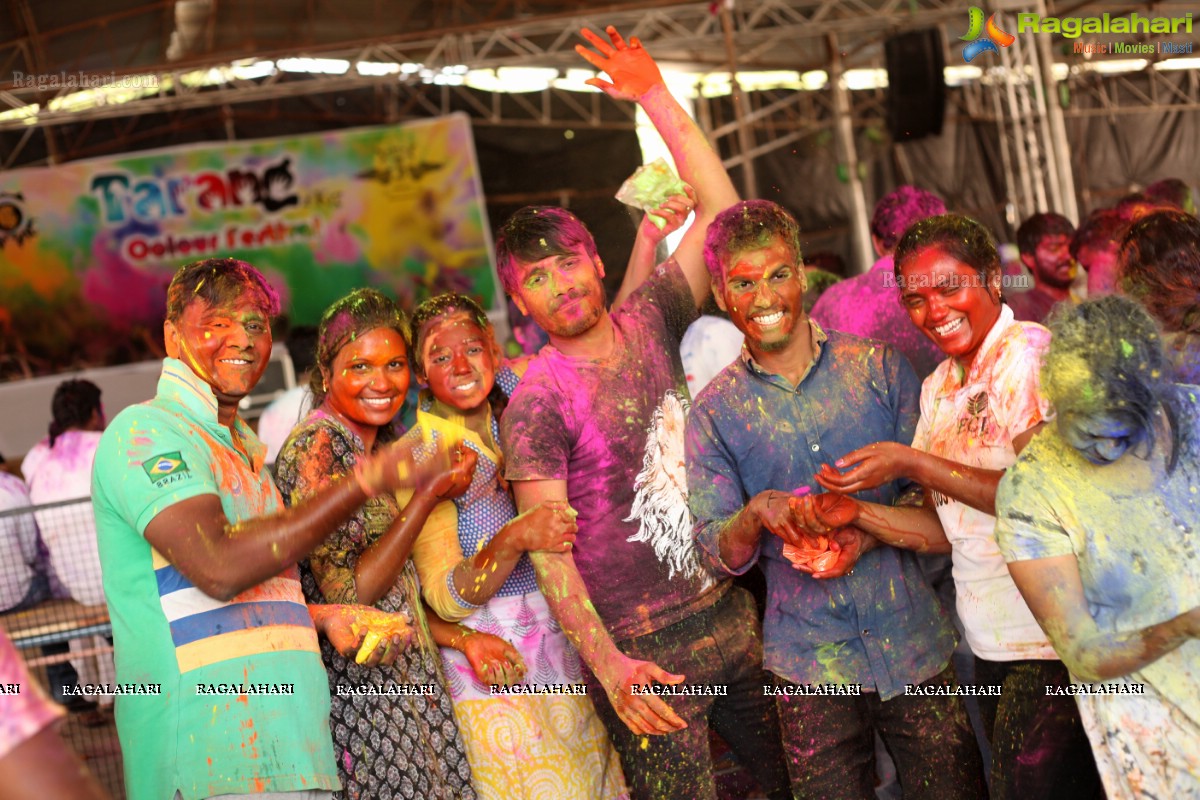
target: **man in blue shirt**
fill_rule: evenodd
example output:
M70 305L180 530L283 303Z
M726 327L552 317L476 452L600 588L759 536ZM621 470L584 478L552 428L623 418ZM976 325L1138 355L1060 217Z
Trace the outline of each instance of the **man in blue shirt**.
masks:
M919 386L906 360L884 343L823 330L805 316L802 305L805 284L796 222L778 204L760 200L743 202L719 214L706 232L705 257L716 301L745 335L745 350L698 396L686 427L687 478L698 543L713 568L740 575L762 558L768 589L764 626L765 666L774 676L774 685L764 688L777 702L795 798L860 798L874 796L873 741L878 731L895 760L905 797L944 800L984 796L981 761L949 662L956 640L945 614L922 575L915 554L882 545L855 527L841 528L831 534L836 560L817 572L810 566L795 567L784 553L784 543L803 548L811 545L797 498L820 491L813 474L851 450L880 439L911 442L918 415ZM862 494L862 498L890 507L901 489L893 482Z

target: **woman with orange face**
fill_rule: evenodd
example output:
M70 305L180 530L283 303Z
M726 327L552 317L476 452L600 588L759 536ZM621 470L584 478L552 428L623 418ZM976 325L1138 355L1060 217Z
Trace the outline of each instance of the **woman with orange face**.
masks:
M975 685L1002 687L998 696L979 696L979 707L992 751L991 798L1102 797L1098 774L1072 697L1046 697L1046 687L1070 684L1069 674L1015 586L995 540L995 499L998 482L1048 416L1050 407L1039 391L1038 372L1051 337L1040 324L1017 321L1002 298L1000 260L991 234L977 221L951 213L917 222L906 231L895 251L895 273L900 299L912 322L948 356L922 384L920 419L911 446L885 441L851 452L836 463L848 472L825 468L816 479L829 490L847 495L897 479L907 479L925 487L925 509L884 509L857 501L846 504L841 514L886 543L915 550L951 553L958 613L975 661Z
M390 800L394 798L473 799L470 771L440 667L439 654L422 606L416 569L408 556L429 512L437 503L456 496L469 486L476 462L472 451L460 450L453 465L417 491L403 506L391 495L374 496L300 565L305 598L317 603L359 603L406 615L411 622L412 641L391 667L368 667L342 657L322 640L322 654L330 676L332 701L330 723L344 796L353 800ZM277 482L286 501L295 502L354 472L355 463L394 437L391 424L404 401L409 384L408 323L390 299L373 290L359 290L332 304L321 320L312 385L314 409L291 434L277 461Z
M459 440L478 457L478 465L467 491L438 505L430 514L413 552L424 595L431 607L445 619L457 621L456 650L443 648L442 655L456 714L467 746L477 795L488 800L611 800L628 796L616 754L588 696L545 692L566 685L583 686L578 656L555 621L536 581L529 551L568 552L576 535L575 514L565 501L548 501L519 516L502 475L502 461L496 413L504 395L495 392L500 355L487 317L472 300L460 295L442 295L422 303L413 314L416 370L429 388L422 392L416 425L408 437ZM487 633L504 640L500 648L489 645ZM516 688L493 695L494 686Z

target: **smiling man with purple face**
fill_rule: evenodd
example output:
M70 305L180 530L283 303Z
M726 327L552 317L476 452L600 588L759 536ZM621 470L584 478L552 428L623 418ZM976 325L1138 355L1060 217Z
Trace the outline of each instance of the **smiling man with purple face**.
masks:
M613 81L590 80L613 97L638 101L667 143L683 181L696 189L696 218L675 251L612 313L604 307L603 266L590 233L574 215L560 208L526 207L505 222L497 239L497 267L508 294L548 333L550 342L531 362L501 421L509 481L521 512L549 500L568 500L577 513L578 534L572 554L530 553L548 604L592 672L589 682L592 699L621 757L631 798L715 799L708 730L711 724L772 799L790 797L773 704L762 693L761 635L751 596L703 566L692 538L683 467L683 425L689 402L678 346L708 288L702 253L704 230L716 213L738 199L718 156L667 89L655 63L635 38L627 42L611 27L608 40L584 31L596 51L576 48ZM664 691L684 682L679 695L664 699L644 689Z
M822 493L813 475L852 450L878 440L911 442L918 414L918 385L908 361L886 344L819 328L803 312L804 279L797 222L783 208L767 200L749 200L721 212L709 227L704 249L714 299L746 337L743 353L699 394L686 427L687 481L697 540L708 564L721 573L738 576L759 562L766 575L768 597L764 623L765 667L771 674L794 798L858 798L874 796L873 731L881 735L894 758L905 797L941 800L982 797L982 768L961 698L946 696L956 683L949 663L956 637L913 554L884 545L850 524L827 531L833 562L818 569L785 555L784 545L812 551L814 535L804 503L814 503L831 512L844 497ZM893 481L859 494L862 499L891 506L907 487ZM829 693L811 694L813 686L834 687Z

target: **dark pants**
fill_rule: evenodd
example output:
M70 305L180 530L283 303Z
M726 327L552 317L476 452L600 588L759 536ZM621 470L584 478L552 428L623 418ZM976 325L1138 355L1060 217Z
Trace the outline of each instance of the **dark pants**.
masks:
M688 725L686 729L666 735L642 736L633 734L619 718L593 676L588 673L589 692L619 754L632 800L712 800L716 797L709 739L709 726L725 740L740 763L770 797L779 800L791 797L773 700L763 692L771 677L763 671L761 630L750 593L733 586L716 604L660 631L616 643L620 651L633 658L652 661L670 673L686 675L685 686L727 687L727 696L675 696L663 698Z
M793 794L797 800L872 800L875 796L875 732L879 734L894 762L904 800L975 800L986 797L982 762L961 697L902 695L883 702L875 692L865 692L860 696L824 696L780 695L776 697ZM940 674L920 685L925 686L957 686L952 667L947 666ZM792 684L776 675L775 684L784 688Z
M983 696L978 698L981 718L992 751L991 800L1029 800L1067 798L1089 800L1105 797L1095 764L1092 749L1081 723L1075 699L1070 696L1047 696L1045 686L1066 686L1070 683L1069 672L1059 660L1034 660L994 662L975 657L975 683L1002 687L1001 697Z

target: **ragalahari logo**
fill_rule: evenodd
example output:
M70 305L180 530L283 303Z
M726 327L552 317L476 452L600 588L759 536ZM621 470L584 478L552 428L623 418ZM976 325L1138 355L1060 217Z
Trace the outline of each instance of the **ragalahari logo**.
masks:
M988 17L985 26L984 21L984 12L978 7L969 7L969 31L959 39L970 43L963 47L963 58L968 64L979 54L988 51L999 53L997 45L1007 48L1015 41L1015 37L999 28L995 21L995 13Z

